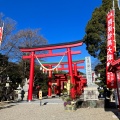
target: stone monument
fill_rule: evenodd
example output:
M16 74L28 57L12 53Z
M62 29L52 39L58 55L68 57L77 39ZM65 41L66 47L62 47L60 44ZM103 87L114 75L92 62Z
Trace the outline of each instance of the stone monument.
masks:
M27 77L25 80L25 83L23 87L24 92L25 92L23 100L27 100L28 98L28 86L29 88Z
M84 101L91 100L98 100L98 97L99 93L97 87L98 89L98 85L95 84L92 79L92 72L91 65L91 61L90 57L85 57L86 65L86 71L87 83L87 87L84 88L83 99Z

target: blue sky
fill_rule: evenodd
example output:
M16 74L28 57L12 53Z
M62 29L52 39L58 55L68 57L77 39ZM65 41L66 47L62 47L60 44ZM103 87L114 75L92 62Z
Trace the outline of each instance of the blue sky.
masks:
M87 24L87 22L91 19L92 15L92 13L96 7L98 7L102 4L102 0L0 0L0 12L2 12L6 17L10 17L11 18L17 22L17 29L21 29L30 28L34 29L35 28L41 28L41 34L48 40L48 44L52 44L64 42L73 42L71 41L79 40L83 38L85 34L85 28ZM90 56L87 52L85 48L85 45L73 49L77 50L81 50L82 53L79 55L74 55L73 60L84 58L86 57L84 56ZM49 62L53 61L53 59L47 58L48 63ZM92 63L93 63L97 60L92 58ZM58 61L62 57L57 57Z

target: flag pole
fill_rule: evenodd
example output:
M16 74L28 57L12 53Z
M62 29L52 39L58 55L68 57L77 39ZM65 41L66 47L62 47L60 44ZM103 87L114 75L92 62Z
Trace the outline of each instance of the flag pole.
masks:
M113 10L115 10L114 0L113 1Z
M120 9L119 0L117 0L118 4L118 7L120 11Z
M113 5L114 17L114 39L115 43L114 41L115 45L115 53L116 51L116 45L115 32L115 7L114 0L113 1ZM117 96L116 99L118 99L119 107L120 109L120 101L119 88L117 81L117 77L116 77L116 81L117 89L116 87L117 92ZM118 8L119 6L119 0L117 0L118 2ZM117 101L116 104L117 106ZM116 75L117 76L117 72Z
M114 0L113 1L113 8L112 8L114 12L114 41L115 47L114 45L115 49L114 47L116 53L116 45L115 32L115 4Z

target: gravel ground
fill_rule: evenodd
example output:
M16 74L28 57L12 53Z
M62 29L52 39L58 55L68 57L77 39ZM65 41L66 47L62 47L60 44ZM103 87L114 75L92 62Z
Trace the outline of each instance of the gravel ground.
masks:
M119 120L117 116L111 111L105 111L104 108L80 108L75 111L65 111L63 105L61 104L49 104L40 106L40 104L38 103L16 103L12 104L3 108L4 109L0 109L0 120Z

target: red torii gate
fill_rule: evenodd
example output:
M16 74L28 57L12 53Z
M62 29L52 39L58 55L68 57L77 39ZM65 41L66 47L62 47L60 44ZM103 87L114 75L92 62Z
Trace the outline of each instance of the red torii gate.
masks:
M74 71L75 75L74 76L76 75L77 77L77 69L84 69L84 66L77 66L77 64L84 63L85 60L83 59L80 60L72 61L72 64L75 66L72 66L72 68ZM48 72L50 72L49 75L48 89L48 96L51 96L52 91L51 93L52 89L51 91L51 87L52 81L51 83L52 75L51 71ZM69 68L65 67L66 63L68 66L68 62L61 62L60 65L62 67L58 67L57 70L69 70ZM52 68L52 67L57 65L59 63L55 62L49 63L48 62L44 62L43 64L42 62L42 65ZM59 83L59 80L57 80L57 83ZM59 76L59 75L58 74L58 76ZM61 77L62 77L62 76L61 75ZM74 77L74 79L75 79L75 78Z
M56 68L59 70L68 70L70 69L64 66L69 64L67 63L69 62L61 62L60 65L61 67ZM55 62L49 62L51 63L47 62L46 62L41 63L45 66L51 66L49 65L55 66L59 63ZM74 66L81 63L84 63L85 60L83 59L79 59L81 60L72 61L72 63ZM84 69L84 66L77 66L77 69ZM74 67L73 69L75 69Z
M71 84L75 84L74 77L73 79L72 63L72 54L78 54L81 52L79 51L73 52L72 53L71 48L75 47L80 46L83 44L83 41L79 40L79 41L64 43L56 44L47 45L43 45L32 47L19 47L20 51L23 52L29 52L32 54L30 55L23 56L23 59L30 59L30 74L29 83L28 98L29 103L32 99L33 87L34 69L34 60L36 57L39 58L47 57L58 56L64 55L66 53L53 53L52 50L59 49L61 49L66 48L67 52L66 54L68 58L68 66L71 79L71 81L70 79ZM37 51L48 51L48 53L47 54L43 54L39 55L34 53ZM74 88L72 88L71 91L71 97L74 98L75 96L74 92Z

